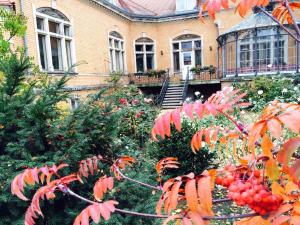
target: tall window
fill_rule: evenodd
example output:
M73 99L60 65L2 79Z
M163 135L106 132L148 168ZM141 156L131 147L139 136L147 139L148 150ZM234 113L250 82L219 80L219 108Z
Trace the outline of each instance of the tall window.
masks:
M110 64L110 71L120 72L124 72L125 70L125 65L124 56L125 52L124 47L124 42L123 37L117 32L113 31L109 33L109 44Z
M67 17L60 12L51 8L39 8L36 12L36 23L38 46L40 65L41 69L47 71L65 71L69 70L74 63L73 52L74 51L72 29L71 24Z
M174 71L181 71L185 65L189 65L191 67L201 67L202 65L202 44L200 36L191 34L185 34L187 35L182 35L174 39L172 43L173 57L173 67ZM186 60L189 59L189 61Z
M196 6L197 0L176 0L176 11L185 11L192 10L196 9Z
M140 38L136 40L135 44L135 48L136 68L136 72L138 72L138 73L147 71L155 69L155 62L154 58L155 56L154 41L149 38Z
M238 50L239 54L238 61L238 67L242 69L243 72L251 71L256 68L260 71L264 71L275 70L278 68L275 66L281 66L286 64L288 55L286 46L287 44L286 35L277 35L276 30L270 29L261 29L257 31L257 37L256 41L253 33L249 33L246 37L242 37L238 42Z

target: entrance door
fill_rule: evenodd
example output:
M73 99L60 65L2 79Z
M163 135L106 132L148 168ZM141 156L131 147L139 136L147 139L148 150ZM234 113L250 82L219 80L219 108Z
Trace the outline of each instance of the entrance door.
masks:
M192 50L187 52L182 52L182 58L181 56L182 62L181 61L182 67L182 79L185 80L187 75L189 75L189 78L190 80L193 79L193 75L190 71L191 68L194 67L194 59Z

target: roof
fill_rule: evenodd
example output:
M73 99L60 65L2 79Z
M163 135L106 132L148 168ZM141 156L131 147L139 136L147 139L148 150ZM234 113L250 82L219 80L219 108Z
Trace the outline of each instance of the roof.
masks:
M155 16L164 15L176 12L176 0L160 0L159 3L155 0L118 0L119 6L123 8L125 10L132 13L142 15L150 15Z
M0 5L10 6L11 5L16 2L14 1L16 0L0 0Z
M252 15L245 19L241 22L223 33L222 36L226 34L231 33L238 31L253 29L258 28L273 26L277 26L279 25L275 22L269 17L263 13L261 12L253 14ZM300 22L300 21L296 21L299 22Z

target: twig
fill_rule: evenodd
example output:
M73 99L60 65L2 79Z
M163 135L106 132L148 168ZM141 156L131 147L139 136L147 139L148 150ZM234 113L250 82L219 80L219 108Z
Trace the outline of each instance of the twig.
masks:
M294 26L298 37L300 36L300 30L297 24L295 16L292 9L291 8L288 1L286 0L284 0L285 5L290 15Z
M140 185L153 189L161 191L162 189L159 187L148 184L134 179L128 177L122 173L119 169L120 168L115 167L115 168L123 179L136 183L140 184Z
M271 14L266 11L261 7L258 7L263 13L269 17L275 22L285 31L291 36L298 42L300 42L300 39L289 30L274 17L271 15L273 14Z
M169 215L164 215L166 214L160 215L154 214L142 213L116 208L115 211L119 213L124 214L135 216L145 217L150 218L164 219L169 217ZM253 217L259 215L256 213L251 213L247 214L234 215L222 216L203 216L202 219L207 220L223 220L238 219L242 218ZM64 193L69 194L69 195L81 200L90 204L94 204L99 203L90 200L79 195L74 192L69 188L65 188L64 191Z

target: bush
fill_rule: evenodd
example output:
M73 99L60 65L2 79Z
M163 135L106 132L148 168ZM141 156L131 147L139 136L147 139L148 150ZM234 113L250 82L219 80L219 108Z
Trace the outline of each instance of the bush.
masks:
M268 76L261 76L256 78L253 82L239 83L235 84L236 87L247 93L245 100L251 103L252 105L249 110L256 111L260 111L268 104L273 100L277 100L281 102L289 102L300 103L300 85L295 77L273 76L272 77Z

